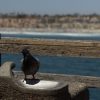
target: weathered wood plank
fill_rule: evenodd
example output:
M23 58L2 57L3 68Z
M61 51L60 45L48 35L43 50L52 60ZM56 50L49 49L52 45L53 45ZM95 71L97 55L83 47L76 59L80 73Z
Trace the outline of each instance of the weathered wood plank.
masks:
M3 53L20 53L21 50L26 47L27 48L34 54L39 55L61 55L76 56L81 56L96 57L100 57L100 42L98 41L82 41L76 40L78 41L61 40L51 40L35 39L1 39L0 42L0 52Z

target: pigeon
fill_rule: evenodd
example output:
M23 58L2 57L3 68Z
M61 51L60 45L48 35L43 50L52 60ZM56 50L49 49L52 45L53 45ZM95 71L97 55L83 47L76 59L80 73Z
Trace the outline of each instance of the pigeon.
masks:
M27 80L27 75L32 75L34 80L36 78L34 76L39 69L40 63L38 59L32 56L30 52L26 49L23 49L21 53L23 54L22 68L21 66L21 68L25 76L25 79L23 80Z

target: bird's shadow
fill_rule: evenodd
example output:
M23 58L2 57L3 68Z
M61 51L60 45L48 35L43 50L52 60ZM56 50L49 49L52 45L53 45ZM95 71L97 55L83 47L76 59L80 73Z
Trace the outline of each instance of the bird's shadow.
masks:
M26 80L26 84L30 85L34 85L40 82L40 80L38 79L26 79L25 82Z

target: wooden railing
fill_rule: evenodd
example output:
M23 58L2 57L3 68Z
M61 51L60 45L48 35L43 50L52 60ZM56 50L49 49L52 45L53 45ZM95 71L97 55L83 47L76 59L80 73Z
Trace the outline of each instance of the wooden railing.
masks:
M1 39L0 42L0 52L3 53L20 53L21 49L26 47L28 49L34 54L39 55L57 55L57 56L61 55L64 56L62 55L72 56L93 57L100 57L100 40L99 42L97 41L71 41L67 40L69 41L59 40L47 40L37 39L39 40L33 39L35 40L31 39Z

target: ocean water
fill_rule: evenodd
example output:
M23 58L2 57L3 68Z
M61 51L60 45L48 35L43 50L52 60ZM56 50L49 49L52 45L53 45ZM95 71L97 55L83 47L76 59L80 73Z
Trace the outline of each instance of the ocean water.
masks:
M93 40L100 41L100 33L66 33L68 34L64 33L43 33L37 32L29 33L25 32L27 33L16 33L18 32L13 33L9 33L5 32L7 33L1 33L1 37L4 38L30 38L37 39L35 38L42 39L53 39L68 40Z
M38 58L39 58L40 62L40 67L39 72L54 73L64 74L81 75L95 76L99 76L100 78L100 58L93 58L77 57L60 56L42 56L32 55L34 56ZM31 38L48 39L61 39L68 40L66 39L73 40L97 40L99 41L100 39L100 35L98 34L82 34L80 35L76 33L74 35L70 34L64 35L65 34L59 35L55 34L51 35L52 34L45 35L47 34L37 33L39 34L35 33L37 34L28 34L30 35L26 34L1 34L2 38ZM2 64L6 61L11 61L15 62L16 66L15 70L20 70L21 66L21 59L23 58L21 53L19 54L2 54L1 59ZM89 89L90 91L90 100L100 100L100 89L95 88L91 88Z
M40 62L41 66L39 71L41 72L52 73L66 74L81 75L96 76L100 76L100 58L89 58L75 57L59 56L39 56L33 55L36 57L40 60ZM7 61L12 61L16 63L16 67L15 70L20 70L21 66L21 59L23 58L22 55L23 54L2 54L1 59L1 63L3 63Z

